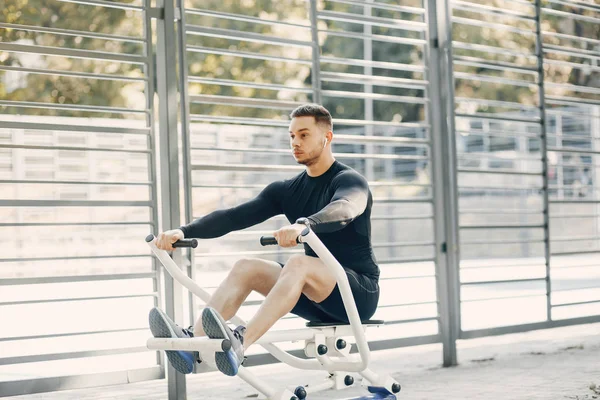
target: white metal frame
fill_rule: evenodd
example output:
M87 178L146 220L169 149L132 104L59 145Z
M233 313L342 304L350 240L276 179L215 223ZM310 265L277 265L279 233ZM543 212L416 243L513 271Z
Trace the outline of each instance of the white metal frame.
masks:
M365 337L366 328L373 325L362 325L346 274L340 264L308 226L299 238L299 242L308 243L319 257L335 274L345 308L351 325L335 325L269 332L264 335L256 342L280 361L298 369L309 370L321 370L329 373L329 378L320 384L305 387L306 394L331 389L338 390L348 386L344 382L345 376L352 372L358 373L363 379L362 385L388 390L391 399L396 397L391 393L399 392L400 384L388 375L378 374L368 368L370 357L370 349ZM152 350L177 350L198 351L202 360L215 369L214 353L230 347L228 340L210 339L204 337L187 339L149 338L146 346ZM174 279L207 304L211 295L203 289L191 279L180 269L167 252L156 247L154 235L150 235L145 239L153 252ZM253 374L246 368L240 366L238 376L256 389L269 400L288 400L294 396L294 388L275 388ZM305 340L305 354L309 359L299 358L277 347L274 343ZM341 337L354 338L359 354L350 354L350 343L342 349L337 349L336 342ZM245 321L235 315L231 320L235 325L246 325ZM327 346L327 352L321 355L317 350L322 345Z

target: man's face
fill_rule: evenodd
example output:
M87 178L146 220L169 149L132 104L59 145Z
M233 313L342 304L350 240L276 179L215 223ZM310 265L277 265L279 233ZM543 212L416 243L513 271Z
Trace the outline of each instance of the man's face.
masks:
M326 138L327 128L323 125L317 124L314 117L310 116L304 117L296 117L292 119L289 129L290 135L290 143L294 157L297 163L309 166L317 162L323 151Z

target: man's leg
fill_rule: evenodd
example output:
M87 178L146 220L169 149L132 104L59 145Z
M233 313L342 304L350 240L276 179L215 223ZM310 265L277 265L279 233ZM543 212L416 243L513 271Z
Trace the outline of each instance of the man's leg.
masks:
M256 291L264 296L267 296L276 283L282 271L281 266L277 263L270 260L252 259L242 259L235 263L232 269L226 278L213 294L206 306L214 309L226 320L232 318L252 291ZM194 327L194 336L205 336L201 316L197 321Z
M236 375L244 357L244 349L254 343L280 319L292 310L303 292L311 301L319 303L326 299L332 292L336 284L335 276L320 259L302 255L293 257L289 260L281 271L279 278L268 294L265 300L258 311L246 327L239 327L232 331L226 324L225 318L216 310L208 307L203 310L202 317L202 323L205 331L210 338L225 338L231 340L232 348L228 351L215 353L215 360L220 371L227 375Z
M254 290L266 296L276 282L281 272L281 266L275 262L257 259L242 259L236 263L226 278L212 296L208 305L222 313L229 319L233 316L250 293ZM201 317L197 322L193 333L178 326L161 310L155 307L149 313L149 323L153 336L163 338L184 338L204 335ZM194 364L198 358L198 352L178 351L165 351L170 363L180 372L185 374L193 372Z
M278 280L271 290L255 315L248 323L244 337L244 347L247 348L254 343L280 319L292 310L303 292L312 301L319 303L326 299L332 292L336 284L336 277L320 259L303 255L291 257L285 265Z

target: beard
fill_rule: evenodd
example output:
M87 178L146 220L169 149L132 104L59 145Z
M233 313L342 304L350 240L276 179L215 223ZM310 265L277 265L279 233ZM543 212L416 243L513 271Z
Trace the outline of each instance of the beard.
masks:
M317 160L319 160L323 150L321 149L322 150L318 150L308 153L306 157L300 160L296 160L297 163L305 166L309 166L313 165L319 161Z

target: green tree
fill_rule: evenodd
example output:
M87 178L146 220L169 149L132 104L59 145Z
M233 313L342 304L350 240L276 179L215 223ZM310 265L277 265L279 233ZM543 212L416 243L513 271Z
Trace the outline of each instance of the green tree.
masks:
M0 28L0 42L12 43L129 54L143 54L142 44L130 41L107 40L95 38L85 37L86 32L110 34L124 36L142 37L143 16L140 12L107 7L100 7L50 0L0 0L0 17L4 23L26 26L20 27ZM126 88L131 87L137 90L143 90L143 84L117 80L85 78L59 75L61 71L69 71L137 77L143 76L143 70L140 65L117 62L49 55L41 55L32 66L31 58L22 53L12 52L0 53L0 64L4 66L38 68L56 71L58 74L26 73L18 73L26 79L26 85L7 85L6 79L0 79L0 99L16 101L122 107L127 107ZM110 117L115 115L80 111L66 111L37 108L24 108L6 107L2 113L21 113L33 115L49 115ZM65 29L84 32L80 35L34 32L27 27L43 27ZM0 77L6 77L6 72L0 71Z
M294 60L310 60L311 52L310 47L294 47L283 45L200 35L187 35L187 45L192 49L186 53L188 58L189 90L190 95L214 95L273 100L308 101L310 94L296 89L310 89L310 83L304 84L304 77L308 75L311 66ZM299 0L273 1L265 0L243 1L201 0L203 1L187 1L186 6L190 9L201 9L235 14L270 21L286 22L294 25L273 25L250 21L242 21L216 17L212 15L201 15L191 12L186 17L188 26L234 30L239 32L264 35L268 38L280 38L291 37L297 40L310 41L310 26L307 19L307 2ZM288 111L269 108L245 107L234 105L199 103L191 103L191 113L226 116L266 118L284 118ZM220 50L256 53L289 59L291 62L219 54ZM252 88L241 83L282 85L286 90L275 90L264 88ZM196 82L194 78L213 79L239 82L239 84ZM195 50L199 47L217 50L214 54L209 50L200 52Z

